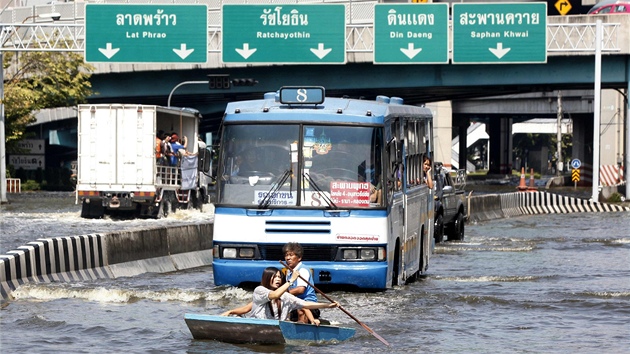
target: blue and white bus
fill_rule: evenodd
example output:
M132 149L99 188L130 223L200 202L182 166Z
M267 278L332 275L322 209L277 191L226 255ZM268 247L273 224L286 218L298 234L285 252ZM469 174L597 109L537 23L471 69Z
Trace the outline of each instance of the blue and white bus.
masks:
M375 101L326 97L323 87L283 87L277 92L265 94L262 100L231 102L227 106L222 125L213 239L213 271L215 285L249 285L260 282L262 271L267 266L282 267L278 260L283 260L282 247L286 242L299 242L304 248L303 262L311 271L316 285L354 286L363 289L385 289L395 285L402 285L427 269L433 245L433 193L423 182L422 158L432 154L432 113L425 107L404 105L401 98L379 96Z

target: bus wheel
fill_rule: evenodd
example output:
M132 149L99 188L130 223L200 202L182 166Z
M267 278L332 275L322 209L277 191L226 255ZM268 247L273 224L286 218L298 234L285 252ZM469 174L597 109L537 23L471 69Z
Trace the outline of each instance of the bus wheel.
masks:
M435 244L443 242L444 236L444 226L443 217L440 213L435 220L434 229L434 234Z
M400 253L398 241L396 242L394 260L392 268L392 287L398 285L399 285L399 278L400 258Z
M459 212L455 221L451 229L451 233L449 235L449 240L456 240L460 241L464 240L465 227L464 224L464 216L462 212Z

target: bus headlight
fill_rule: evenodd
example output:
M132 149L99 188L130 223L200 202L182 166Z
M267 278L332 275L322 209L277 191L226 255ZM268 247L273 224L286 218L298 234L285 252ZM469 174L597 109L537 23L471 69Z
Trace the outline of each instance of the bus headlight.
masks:
M253 248L240 248L239 251L239 258L254 258L255 253Z
M346 260L356 260L357 258L357 250L355 249L344 249L343 252L343 259Z
M382 261L386 260L386 252L385 247L340 247L340 250L338 254L343 261Z
M237 253L237 249L235 248L224 248L222 258L236 258Z
M245 246L237 245L227 245L221 246L216 244L213 248L213 257L217 258L232 259L255 259L257 254L255 246L249 245Z
M375 258L376 253L375 249L370 248L368 249L361 249L360 258L363 260L375 260L376 256Z

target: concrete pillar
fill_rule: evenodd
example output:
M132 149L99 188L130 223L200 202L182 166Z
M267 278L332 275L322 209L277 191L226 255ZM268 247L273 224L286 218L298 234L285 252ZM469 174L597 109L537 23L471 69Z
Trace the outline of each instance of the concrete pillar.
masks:
M584 186L588 186L592 185L592 136L593 122L591 114L585 116L573 117L573 123L572 152L570 158L573 159L577 158L582 162L582 166L580 168L580 181L577 185Z
M489 156L490 164L488 174L495 174L506 175L511 174L512 164L512 137L511 139L512 122L512 118L503 118L499 119L491 119L491 121L488 125L488 132L490 139L490 147Z
M630 178L630 100L628 96L630 93L630 72L628 72L626 80L627 87L626 91L625 102L625 146L624 177L626 182L625 187L625 197L627 201L630 201L630 187L628 182L627 182Z
M601 102L601 122L600 139L601 143L600 156L600 165L615 165L621 162L621 154L623 151L622 145L623 139L623 119L623 97L615 90L602 90Z
M427 104L426 107L432 110L434 117L433 126L434 148L434 162L442 162L445 167L451 168L452 152L452 108L451 101L443 101L441 102L435 102Z
M500 145L500 131L501 133L500 124L493 122L491 118L491 122L486 125L488 134L489 136L490 148L488 152L489 158L488 175L493 175L500 174L500 153L499 149Z
M468 170L467 165L468 160L467 159L467 134L469 125L469 120L465 119L464 125L462 122L459 122L458 130L459 140L459 149L458 153L459 155L458 168Z

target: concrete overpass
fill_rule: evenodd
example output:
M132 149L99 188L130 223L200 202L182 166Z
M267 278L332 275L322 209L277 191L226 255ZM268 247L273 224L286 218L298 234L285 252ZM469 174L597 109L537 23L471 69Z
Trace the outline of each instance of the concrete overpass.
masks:
M262 92L274 91L282 85L302 85L315 84L325 86L330 96L345 95L372 98L380 94L403 97L406 103L432 105L436 113L437 158L446 161L451 160L439 157L440 151L451 152L452 126L457 129L457 136L464 137L471 119L491 121L489 134L493 146L499 148L490 152L491 171L500 174L509 172L512 168L510 137L511 122L556 114L549 102L558 90L593 90L595 79L595 19L602 19L603 25L601 87L605 89L627 91L629 86L630 22L627 16L556 16L548 18L547 37L547 64L455 65L376 65L372 63L374 37L373 6L376 1L347 1L346 43L348 63L344 65L285 65L279 66L223 64L221 60L220 1L206 1L213 4L209 9L208 41L209 61L200 65L97 64L92 83L99 95L92 97L91 102L122 102L165 105L172 88L184 81L200 80L213 73L226 73L236 77L254 77L260 82L257 86L210 92L203 84L183 87L174 94L172 104L197 108L206 117L204 130L216 131L226 101L261 96ZM63 14L60 23L15 24L22 18L33 16L33 8L12 10L10 20L2 13L3 30L0 36L3 51L43 50L31 48L33 35L58 30L68 39L50 46L50 50L59 50L60 43L68 51L83 51L84 15L82 6L75 4L56 4L37 9L38 13L55 11ZM577 155L585 162L594 160L588 156L588 130L592 131L593 97L579 100L584 110L574 110L571 117L585 120L578 126L579 138L584 143ZM486 101L495 105L483 104L485 112L472 109L474 105ZM523 93L533 93L539 97L520 98ZM621 109L627 118L627 104ZM467 155L460 150L460 161Z

